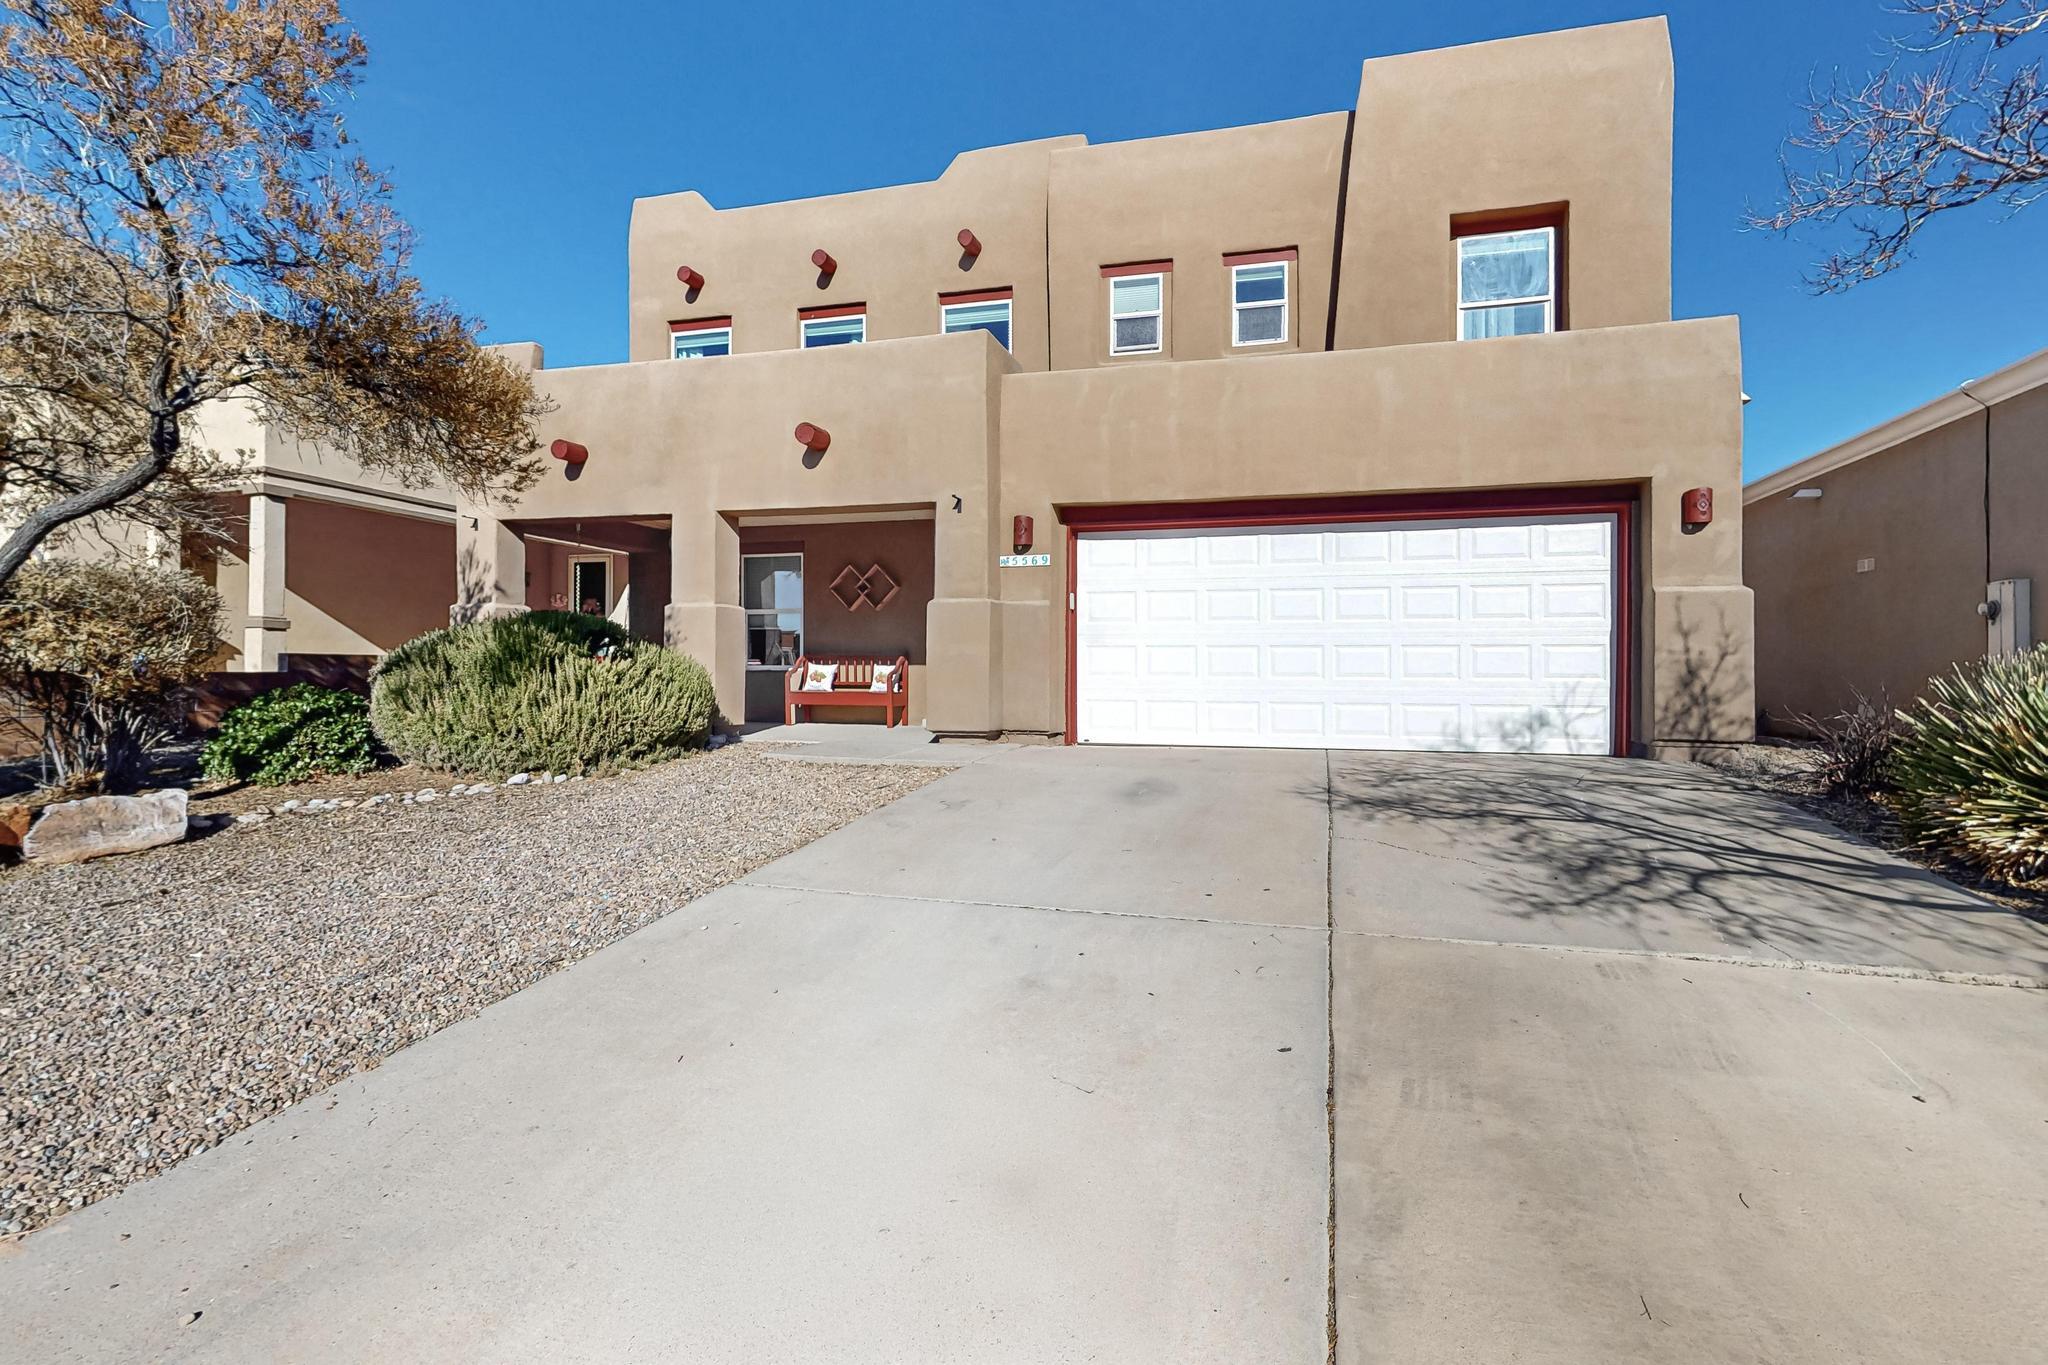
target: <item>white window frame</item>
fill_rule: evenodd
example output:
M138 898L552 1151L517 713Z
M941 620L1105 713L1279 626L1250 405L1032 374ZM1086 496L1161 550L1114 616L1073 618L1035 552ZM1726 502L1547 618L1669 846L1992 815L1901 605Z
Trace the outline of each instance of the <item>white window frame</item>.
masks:
M1109 310L1109 353L1113 356L1163 353L1164 345L1164 308L1166 296L1164 282L1166 271L1151 271L1114 275L1107 277ZM1137 310L1119 313L1116 308L1117 286L1123 282L1148 278L1155 280L1158 288L1159 308L1151 310ZM1116 340L1118 320L1154 317L1160 320L1155 343L1149 346L1133 347L1119 347Z
M1466 313L1492 309L1541 303L1544 309L1543 335L1556 332L1557 254L1558 246L1556 226L1544 225L1462 235L1454 239L1454 339L1464 340L1463 317ZM1541 231L1548 238L1546 293L1519 298L1498 299L1472 304L1465 303L1462 282L1466 244ZM1501 338L1470 338L1480 340Z
M804 318L800 316L800 349L830 349L811 345L810 330L811 323L842 323L849 318L857 318L860 322L860 335L852 342L839 344L864 344L866 340L866 314L864 308L861 312Z
M723 334L729 355L732 351L734 330L730 323L721 326L671 330L671 359L704 359L716 357L686 356L678 353L678 344L682 338L700 339Z
M982 308L1000 302L1005 310L1005 325L1009 329L1011 341L1014 341L1014 296L998 299L987 299L949 303L941 302L940 313L941 334L952 334L948 324L953 309ZM987 330L976 326L971 326L959 330ZM1013 348L1006 341L1004 350L1009 351Z
M570 611L582 611L581 597L577 594L577 566L581 564L594 563L602 566L604 575L604 589L599 615L608 617L616 605L613 556L607 554L573 554L568 557L567 582Z
M1232 347L1250 347L1287 344L1291 339L1291 297L1294 261L1283 258L1277 261L1238 262L1231 266ZM1279 303L1281 310L1281 334L1275 338L1247 341L1241 338L1241 322L1242 310L1247 307L1268 308L1273 304L1269 301L1241 304L1236 297L1238 272L1247 269L1263 269L1277 264L1282 267L1283 292Z
M784 559L793 558L797 560L799 583L803 583L804 569L804 553L800 550L793 551L783 550L757 553L742 553L742 596L744 596L745 562L750 559ZM782 615L782 608L747 608L742 601L744 623L743 629L751 628L753 615L763 615L773 618ZM801 653L806 647L803 599L800 595L796 611L798 617L797 628ZM786 672L788 666L748 660L745 667L751 671L769 671ZM771 628L779 630L780 626L776 624Z

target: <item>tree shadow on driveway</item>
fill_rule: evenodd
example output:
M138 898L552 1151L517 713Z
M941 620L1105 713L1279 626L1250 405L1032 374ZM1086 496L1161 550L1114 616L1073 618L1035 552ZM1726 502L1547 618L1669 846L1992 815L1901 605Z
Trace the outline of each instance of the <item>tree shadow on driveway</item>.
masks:
M1697 765L1518 755L1331 754L1332 871L1338 927L1364 932L1718 954L1953 972L2048 977L2048 928Z

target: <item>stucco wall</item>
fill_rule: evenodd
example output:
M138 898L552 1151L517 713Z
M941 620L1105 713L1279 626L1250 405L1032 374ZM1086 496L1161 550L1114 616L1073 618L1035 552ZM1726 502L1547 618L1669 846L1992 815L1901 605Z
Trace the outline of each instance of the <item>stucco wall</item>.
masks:
M294 654L379 655L420 634L447 625L448 604L456 590L454 527L448 524L373 512L302 497L289 499L286 516L286 652ZM226 604L226 657L239 658L244 627L249 622L246 499L226 500L227 540L209 553L197 546L187 548L187 562L212 582Z
M1657 18L1369 60L1362 69L1346 206L1337 346L1366 347L1447 340L1456 335L1452 217L1562 202L1569 204L1566 228L1570 326L1580 330L1670 319L1672 67L1666 22Z
M1962 415L1932 430L1761 497L1746 508L1745 576L1756 595L1758 702L1777 727L1799 715L1824 719L1852 707L1857 692L1902 703L1922 693L1929 677L1984 655L1988 631L1977 611L1990 579L2031 578L2035 595L2034 634L2040 640L2048 613L2048 388L2038 388L1992 405L1988 511L1984 412L1966 403L1952 404ZM1801 487L1821 489L1820 498L1794 499Z
M639 199L633 206L629 253L631 283L629 353L633 362L670 357L669 322L731 315L735 355L798 347L798 309L865 303L870 341L937 333L940 294L1008 287L1014 289L1012 346L1026 369L1046 366L1046 185L1048 156L1058 147L1082 142L1073 136L964 152L934 181L765 205L716 210L695 191ZM964 255L955 236L962 227L972 230L984 246L978 258ZM819 247L830 253L839 269L827 280L809 261ZM688 290L675 276L680 265L689 265L705 277L701 290Z
M1231 353L1230 273L1224 254L1296 248L1300 255L1289 281L1289 339L1285 344L1237 349L1245 355L1325 349L1347 114L1335 113L1297 120L1056 151L1051 158L1050 190L1053 369L1211 358ZM1099 273L1103 266L1146 261L1171 261L1165 282L1163 349L1159 354L1111 357L1108 349L1108 283Z

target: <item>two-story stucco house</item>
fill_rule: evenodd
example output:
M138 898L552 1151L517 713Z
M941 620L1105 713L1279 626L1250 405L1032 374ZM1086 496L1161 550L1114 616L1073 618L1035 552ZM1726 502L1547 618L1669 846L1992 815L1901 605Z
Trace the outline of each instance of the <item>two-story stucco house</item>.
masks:
M1354 109L1281 122L1099 146L1073 136L963 153L933 182L721 211L690 191L637 201L630 232L630 362L536 375L558 405L541 435L563 459L519 502L458 508L458 616L563 604L604 610L704 661L730 718L781 716L785 669L806 653L909 657L911 716L941 735L1025 734L1093 742L1642 753L1747 739L1753 730L1751 598L1741 579L1740 376L1736 321L1671 319L1672 62L1664 22L1648 20L1365 61Z

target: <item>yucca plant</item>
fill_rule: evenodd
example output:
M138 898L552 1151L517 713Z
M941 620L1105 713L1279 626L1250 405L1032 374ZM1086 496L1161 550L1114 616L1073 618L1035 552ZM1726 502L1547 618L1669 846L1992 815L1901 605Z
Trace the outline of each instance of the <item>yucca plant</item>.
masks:
M370 718L378 736L398 756L423 767L498 776L517 771L600 772L672 758L706 741L715 702L710 677L693 658L629 637L617 625L575 612L531 612L438 630L395 649L374 671Z
M1923 847L1955 857L1999 878L2022 883L2048 878L2048 642L2025 653L1962 666L1930 683L1930 695L1900 716L1906 730L1896 747L1890 767L1900 819L1908 836Z

